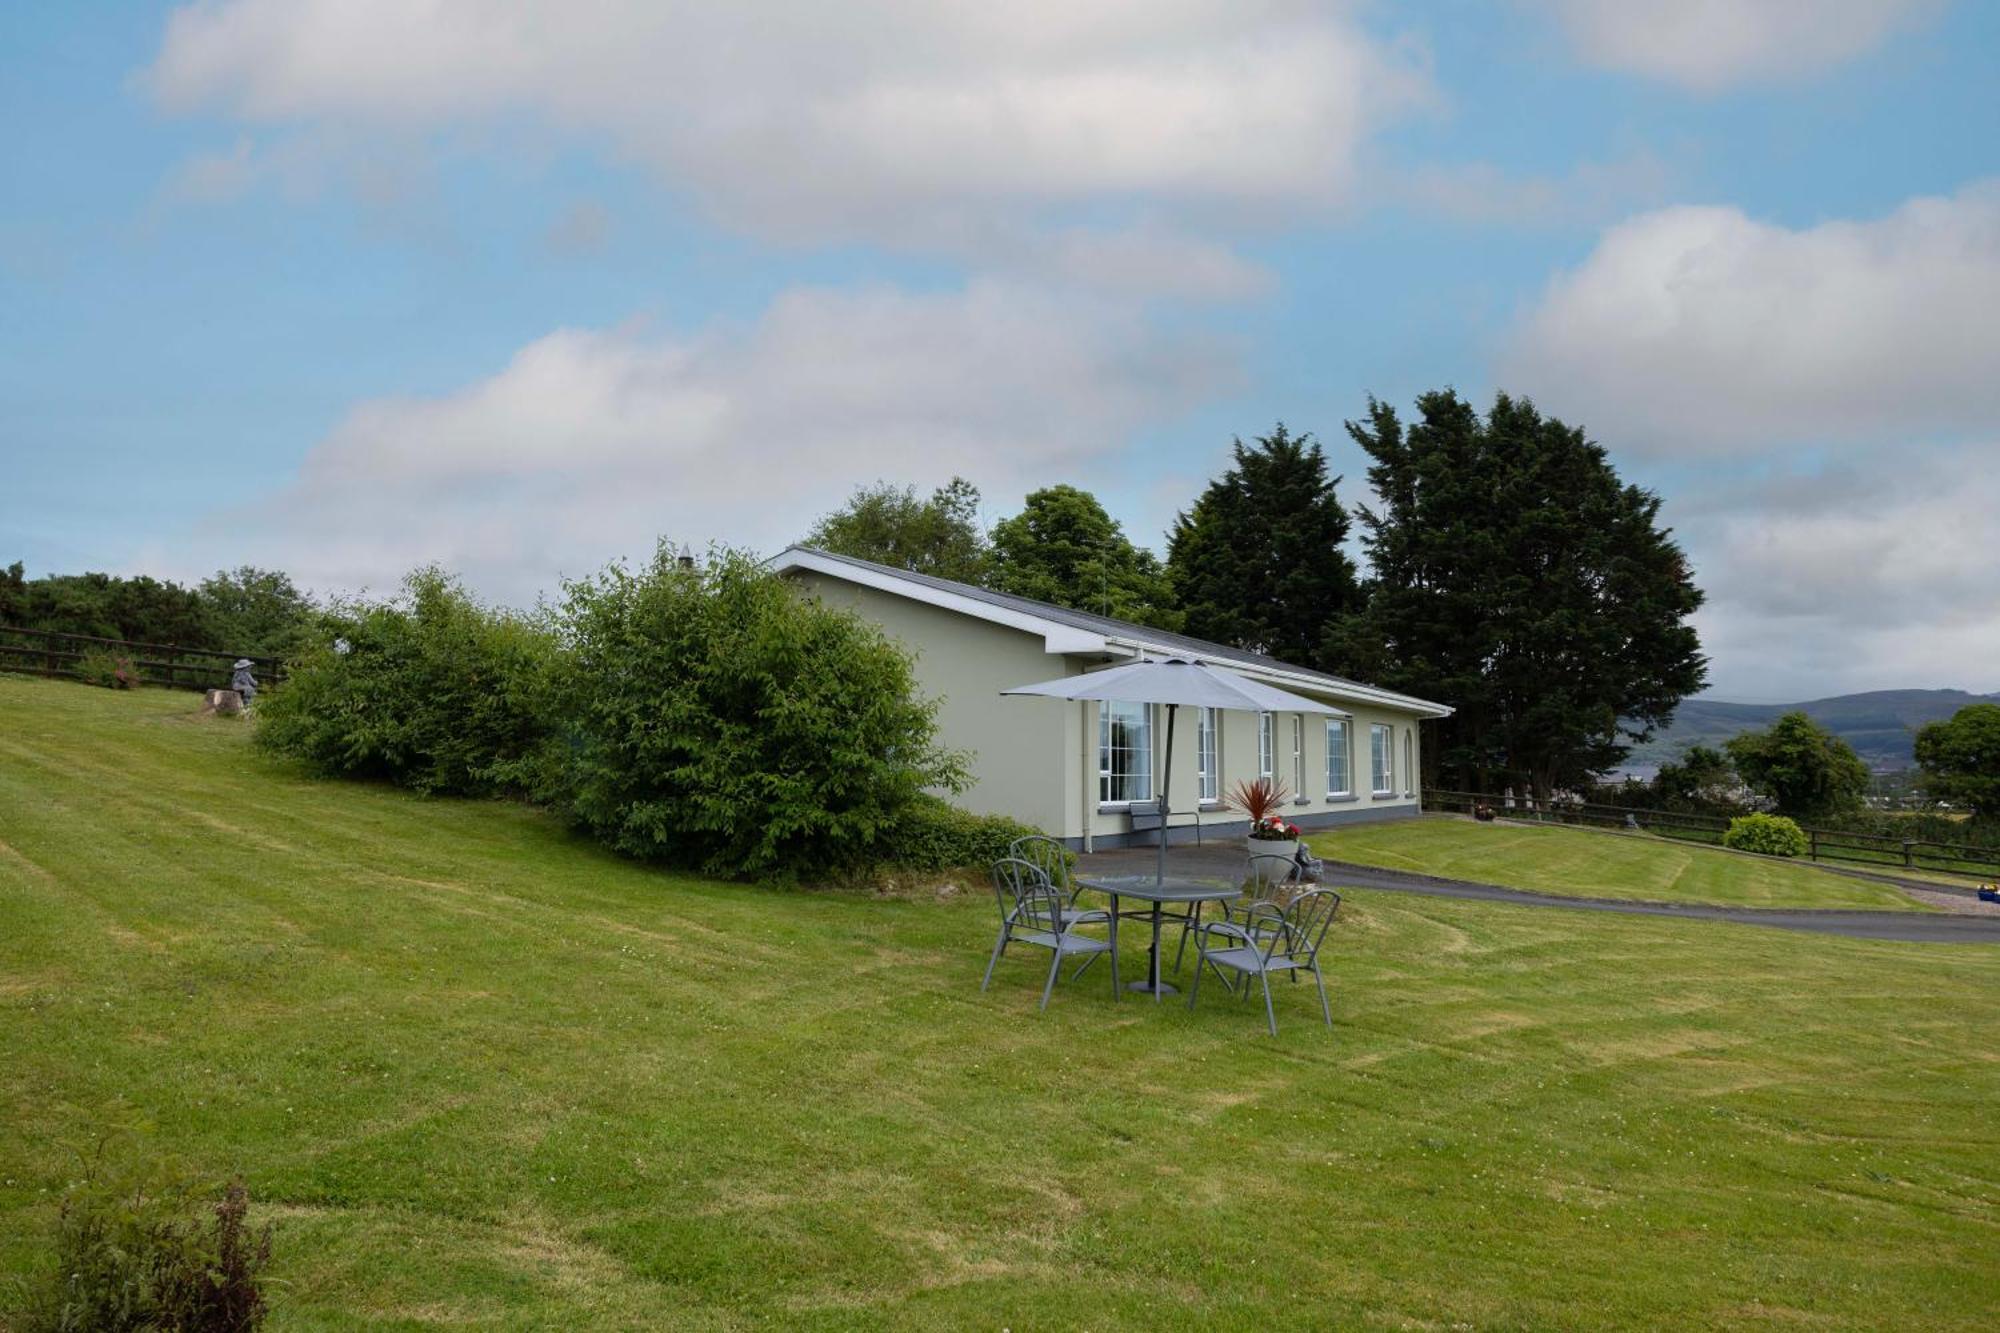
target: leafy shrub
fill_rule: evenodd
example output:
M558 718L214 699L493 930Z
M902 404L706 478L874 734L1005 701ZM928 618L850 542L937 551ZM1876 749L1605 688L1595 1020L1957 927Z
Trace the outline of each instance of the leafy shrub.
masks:
M137 667L131 658L102 649L93 649L82 656L74 666L78 678L86 683L112 689L133 689L140 683L140 675Z
M877 853L885 864L914 871L938 871L969 867L983 867L1008 855L1011 844L1018 839L1038 834L1042 831L1005 815L972 813L926 793L918 797L888 830Z
M617 851L736 876L791 878L845 872L880 860L927 788L962 788L965 762L935 745L935 703L919 698L909 657L866 621L805 596L745 554L718 550L701 568L679 568L664 542L652 562L635 573L620 566L569 587L562 625L570 650L553 697L562 708L559 797L571 818Z
M1733 819L1723 838L1725 847L1779 857L1795 857L1808 851L1808 838L1797 823L1787 817L1758 813Z
M268 1311L260 1280L271 1253L271 1226L254 1231L246 1225L248 1194L241 1181L230 1183L219 1203L204 1199L204 1192L158 1171L117 1170L107 1165L101 1151L63 1197L53 1239L53 1251L35 1277L21 1286L11 1327L22 1333L69 1333L73 1331L186 1330L190 1333L236 1333L261 1327Z
M455 580L435 569L423 569L406 578L402 595L391 602L337 606L325 616L315 642L292 661L285 682L260 701L257 742L273 751L298 757L322 774L383 779L431 793L480 794L531 787L549 732L546 692L557 657L555 636L535 621L478 604Z

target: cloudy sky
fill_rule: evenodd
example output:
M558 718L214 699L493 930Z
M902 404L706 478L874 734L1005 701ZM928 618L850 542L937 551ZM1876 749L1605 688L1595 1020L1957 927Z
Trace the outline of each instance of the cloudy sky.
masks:
M1374 394L1403 405L1426 387L1523 392L1604 442L1625 474L1659 490L1711 599L1700 618L1718 696L1766 701L1903 685L2000 689L2000 6L1973 0L1507 0L1374 5L1257 0L670 2L666 0L214 0L182 7L21 2L0 17L0 561L196 577L223 564L279 565L318 590L384 589L417 562L442 561L495 599L520 601L666 536L775 549L864 481L974 479L997 518L1033 486L1064 479L1096 490L1138 539L1152 543L1243 436L1282 420L1323 438L1359 501L1363 463L1341 428Z

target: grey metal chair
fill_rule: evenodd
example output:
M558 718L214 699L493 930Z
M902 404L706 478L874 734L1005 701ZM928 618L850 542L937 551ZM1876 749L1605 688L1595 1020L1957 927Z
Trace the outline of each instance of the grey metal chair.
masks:
M1249 994L1249 979L1256 976L1262 984L1270 1033L1275 1037L1277 1029L1269 982L1271 974L1308 972L1315 978L1327 1027L1332 1028L1330 1008L1317 958L1325 935L1341 904L1341 895L1331 888L1305 890L1282 909L1272 902L1254 902L1242 910L1240 923L1233 930L1230 922L1209 922L1198 930L1196 972L1188 1003L1191 1010L1195 1006L1204 964L1243 976L1243 995Z
M1090 910L1078 904L1079 890L1072 879L1070 852L1060 841L1046 835L1037 834L1015 839L1009 846L1008 857L1027 861L1041 871L1045 879L1056 889L1062 900L1061 912L1064 922L1072 922ZM1078 979L1096 960L1094 956L1085 962L1072 979Z
M1234 904L1224 900L1220 905L1225 919L1215 924L1242 931L1241 915L1254 903L1274 901L1279 886L1291 881L1297 867L1291 858L1272 853L1259 853L1250 856L1243 886L1247 897ZM1177 975L1189 940L1201 926L1201 904L1197 903L1186 920L1176 952L1175 971ZM1230 984L1225 976L1225 986Z
M993 971L1008 944L1016 941L1049 949L1052 957L1039 1008L1045 1010L1064 959L1082 956L1087 960L1070 979L1075 980L1099 955L1110 954L1113 998L1120 995L1118 960L1109 940L1078 933L1077 926L1112 923L1109 911L1066 908L1062 894L1033 862L1012 856L993 863L992 875L1001 917L1001 927L982 982L982 992L989 987Z

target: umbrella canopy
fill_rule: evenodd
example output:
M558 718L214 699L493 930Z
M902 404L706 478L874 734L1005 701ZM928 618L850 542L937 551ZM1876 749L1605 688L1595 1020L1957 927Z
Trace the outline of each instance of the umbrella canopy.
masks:
M1161 704L1168 706L1167 744L1158 805L1159 824L1156 883L1164 879L1175 711L1181 705L1263 712L1304 712L1343 718L1351 716L1340 709L1262 683L1234 671L1184 658L1146 659L1114 668L1003 690L1002 695L1050 697L1067 700L1087 700Z
M1090 700L1166 704L1265 712L1304 712L1344 718L1350 715L1338 708L1258 682L1237 672L1186 659L1148 659L1109 669L1003 690L1002 695L1030 695L1072 700Z

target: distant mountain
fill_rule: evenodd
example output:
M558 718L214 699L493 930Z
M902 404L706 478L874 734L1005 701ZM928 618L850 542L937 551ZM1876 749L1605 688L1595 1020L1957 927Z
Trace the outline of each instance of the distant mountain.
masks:
M1696 743L1714 746L1743 731L1765 728L1785 712L1801 710L1846 740L1872 770L1892 770L1913 767L1913 733L1925 723L1947 718L1969 703L2000 703L2000 694L1976 694L1951 689L1866 691L1796 704L1743 704L1698 697L1683 701L1672 724L1644 746L1636 747L1626 765L1631 769L1647 769L1672 760Z

